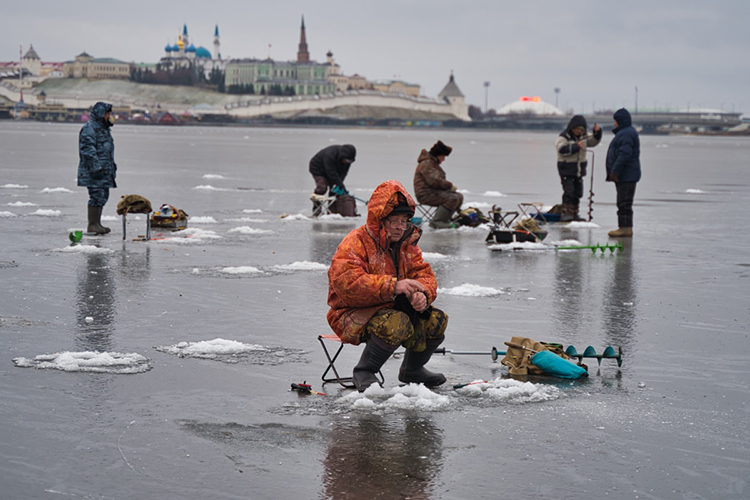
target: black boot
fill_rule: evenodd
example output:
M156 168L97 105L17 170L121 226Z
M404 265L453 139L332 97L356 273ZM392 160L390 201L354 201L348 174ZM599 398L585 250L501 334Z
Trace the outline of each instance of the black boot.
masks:
M358 363L353 370L353 382L356 388L359 392L363 392L374 383L379 383L376 375L387 360L398 346L392 346L388 344L376 337L372 336L366 344L365 348Z
M97 235L101 235L105 234L109 231L102 226L101 226L100 222L102 207L97 207L88 205L88 221L87 232L92 233Z
M407 350L404 356L403 362L399 371L399 381L406 383L423 383L425 386L432 387L438 386L446 382L446 377L441 373L432 372L424 368L427 363L442 341L427 340L427 345L424 351L418 352Z

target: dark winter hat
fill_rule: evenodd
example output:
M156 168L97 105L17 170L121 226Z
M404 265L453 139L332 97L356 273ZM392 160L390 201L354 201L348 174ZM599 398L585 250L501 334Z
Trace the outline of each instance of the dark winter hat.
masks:
M614 113L613 118L617 123L619 128L623 128L632 125L632 119L630 114L627 109L621 108Z
M406 201L399 201L399 202L390 213L389 216L394 215L404 215L412 217L414 212Z
M442 141L438 140L438 142L434 145L432 147L429 152L433 157L442 156L448 156L452 153L452 148L444 144Z
M587 123L585 118L581 115L574 115L571 119L568 125L567 129L572 130L577 127L582 127L587 130Z

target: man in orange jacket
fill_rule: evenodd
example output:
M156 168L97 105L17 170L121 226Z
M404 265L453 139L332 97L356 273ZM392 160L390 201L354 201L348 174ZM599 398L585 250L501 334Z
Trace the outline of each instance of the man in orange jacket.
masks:
M421 251L417 245L421 232L410 224L416 204L400 182L389 180L377 187L369 200L366 224L350 232L339 245L329 268L328 323L343 342L355 344L366 341L366 346L353 372L354 386L361 392L377 381L376 375L389 356L402 344L407 350L398 377L403 383L423 383L428 386L442 385L447 380L442 374L429 371L424 366L444 339L448 318L447 314L431 305L436 298L437 282L430 265L423 260Z

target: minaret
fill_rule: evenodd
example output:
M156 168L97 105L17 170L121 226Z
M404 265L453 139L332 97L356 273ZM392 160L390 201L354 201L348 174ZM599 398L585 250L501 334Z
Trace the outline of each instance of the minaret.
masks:
M297 58L297 63L305 63L310 62L310 53L309 55L306 39L305 27L304 20L304 16L302 16L301 31L300 40Z
M220 38L218 25L216 25L215 28L214 39L213 44L214 48L213 59L215 60L219 60L221 59L220 50Z
M188 31L186 24L184 24L183 27L182 35L182 39L186 48L189 46L189 42Z

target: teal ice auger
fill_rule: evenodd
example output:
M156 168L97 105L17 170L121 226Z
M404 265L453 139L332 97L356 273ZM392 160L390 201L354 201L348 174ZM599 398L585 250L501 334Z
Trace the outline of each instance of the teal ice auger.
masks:
M602 354L598 354L592 346L587 347L582 354L578 353L575 347L571 345L566 348L565 354L572 358L578 358L579 364L582 362L582 358L596 358L600 366L602 359L616 359L619 368L620 366L621 368L623 355L621 347L618 347L617 353L611 345L607 347Z
M606 243L608 244L601 245L598 243L595 245L584 245L562 246L558 246L554 248L557 250L580 249L591 249L595 255L597 250L601 250L602 254L605 253L605 250L609 250L612 254L617 248L621 253L624 249L622 241L617 243L613 244Z

